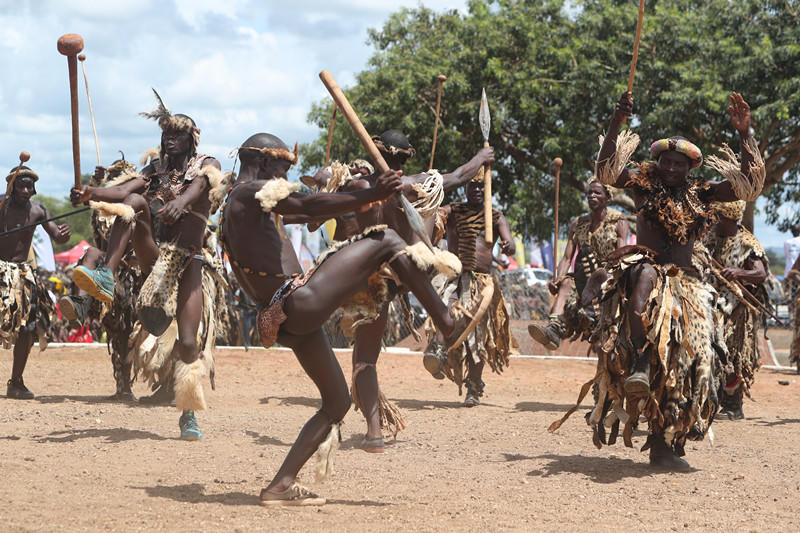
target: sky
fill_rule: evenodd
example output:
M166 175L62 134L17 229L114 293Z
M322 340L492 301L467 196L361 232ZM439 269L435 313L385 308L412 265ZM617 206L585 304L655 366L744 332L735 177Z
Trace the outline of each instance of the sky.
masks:
M328 95L317 74L327 68L342 87L354 84L355 74L365 68L372 49L366 45L367 28L381 28L390 14L402 7L418 7L418 1L332 0L262 1L254 0L59 0L0 0L0 54L3 60L0 82L0 113L5 127L0 128L0 168L9 169L17 164L20 151L31 152L30 166L39 174L38 191L49 196L66 197L73 180L67 61L55 48L59 35L76 32L84 37L85 65L92 99L102 162L106 165L119 157L118 149L136 164L144 151L159 144L160 131L156 123L137 114L155 108L151 87L157 90L170 110L193 117L201 130L200 151L217 157L226 171L233 166L228 153L253 133L264 131L280 136L289 146L315 139L320 131L305 121L312 104ZM97 160L83 77L79 67L80 136L82 172L92 173ZM787 236L757 220L756 234L766 247L780 247ZM465 12L466 0L423 0L422 5L437 10L456 9Z

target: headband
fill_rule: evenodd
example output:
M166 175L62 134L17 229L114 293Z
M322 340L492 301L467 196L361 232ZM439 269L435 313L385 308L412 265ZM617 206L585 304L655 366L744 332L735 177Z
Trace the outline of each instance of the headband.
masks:
M691 162L691 169L697 168L702 164L703 158L701 150L694 144L687 140L673 137L654 141L650 148L651 157L657 160L662 153L669 150L675 151L689 158Z

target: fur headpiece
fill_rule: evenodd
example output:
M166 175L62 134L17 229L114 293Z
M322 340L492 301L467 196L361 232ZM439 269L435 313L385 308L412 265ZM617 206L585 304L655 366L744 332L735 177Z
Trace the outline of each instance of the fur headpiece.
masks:
M363 159L355 159L350 163L349 168L352 174L356 170L361 169L359 168L364 168L368 169L370 175L375 172L373 165L367 161Z
M747 203L743 200L738 201L728 202L712 202L710 206L717 214L718 216L737 221L741 221Z
M651 157L657 161L662 153L670 150L675 151L689 158L691 162L691 169L699 167L703 161L702 151L696 145L685 139L675 137L671 137L654 141L650 148Z
M296 163L298 159L298 145L296 141L293 151L291 151L281 148L262 148L250 146L243 146L237 149L239 152L246 150L258 151L268 158L279 159L283 159L289 161L292 165Z
M173 115L164 104L162 99L155 89L152 89L157 100L157 107L153 111L138 113L145 118L156 120L162 131L177 131L191 133L194 145L195 149L199 143L200 131L189 116L181 115Z
M23 165L17 175L17 179L26 178L32 179L34 183L38 181L39 178L37 174L29 168ZM16 168L13 168L6 178L6 182L10 182L16 171Z

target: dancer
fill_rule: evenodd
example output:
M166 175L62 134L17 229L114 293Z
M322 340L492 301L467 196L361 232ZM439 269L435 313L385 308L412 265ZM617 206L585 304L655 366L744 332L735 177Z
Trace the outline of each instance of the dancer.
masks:
M649 449L651 465L673 469L687 469L688 463L682 459L686 439L703 439L718 408L713 368L718 351L725 351L724 340L717 336L713 317L716 293L710 285L703 282L692 262L694 244L715 221L711 201L755 200L760 193L766 172L758 147L750 132L750 107L738 93L730 95L729 117L741 140L741 160L725 145L723 158L709 157L708 165L722 173L724 181L704 183L688 173L702 164L701 150L683 137L671 137L653 142L650 151L654 161L641 164L635 169L625 168L639 138L628 131L619 134L620 126L632 112L632 97L626 91L620 99L598 156L596 175L599 182L632 190L637 211L637 237L639 246L619 249L608 258L607 274L612 278L603 284L602 311L591 338L599 359L596 377L582 388L580 400L594 381L598 386L598 399L588 421L593 428L595 446L615 442L621 422L624 426L623 436L626 446L632 446L632 430L641 413L649 422L649 436L642 450ZM611 424L611 434L606 441L605 424ZM557 429L566 417L550 426Z
M798 291L797 296L794 302L793 332L793 336L790 348L790 362L796 365L797 371L800 375L800 291ZM798 256L786 276L796 284L800 286L800 256Z
M194 412L206 408L201 380L207 371L201 359L197 336L203 310L202 270L203 258L201 252L209 214L215 212L227 188L230 177L222 174L219 163L212 157L196 153L200 130L189 116L169 112L156 92L158 108L142 116L157 120L162 132L158 158L124 183L110 187L86 187L72 190L72 203L89 202L93 208L116 217L110 233L105 261L94 269L78 266L73 273L75 283L100 301L109 302L114 298L115 282L112 276L118 273L130 240L145 279L137 303L138 315L145 329L157 336L165 332L174 317L177 321L177 341L174 346L176 358L174 375L176 406L182 413L178 423L184 440L196 440L202 437Z
M220 221L222 241L239 284L259 307L258 326L260 341L269 348L276 340L292 349L306 372L318 388L322 397L322 407L305 425L273 480L260 494L263 505L321 505L326 501L296 483L297 473L318 447L322 459L321 473L330 470L332 447L338 446L338 425L350 407L350 400L344 375L320 327L344 300L366 287L370 276L379 271L396 276L413 291L451 343L457 338L465 321L455 322L416 263L417 256L395 232L383 226L377 226L332 247L319 258L311 270L304 275L282 224L322 221L338 214L355 211L369 203L382 201L400 190L403 182L397 172L387 172L378 177L374 187L350 193L298 195L299 184L288 182L284 176L297 157L279 138L262 132L249 137L238 150L242 166L239 176L226 201Z
M440 335L434 332L423 357L423 365L437 379L442 379L446 376L458 386L460 396L462 383L466 384L467 391L464 404L467 408L479 405L485 385L482 379L482 372L486 362L498 375L509 363L509 356L513 342L510 330L510 319L498 280L492 272L494 242L486 244L484 218L484 186L483 175L467 183L466 192L467 202L453 203L440 208L440 215L445 221L448 249L459 257L463 269L458 277L449 280L442 274L435 277L433 283L448 304L457 301L471 308L485 299L489 304L476 328L458 349L448 351ZM500 238L500 250L508 256L514 256L516 249L509 225L503 214L497 210L492 211L494 241Z
M390 280L377 276L372 277L369 290L360 292L343 305L346 317L353 322L354 338L352 387L355 404L363 413L367 422L367 430L362 447L365 451L379 453L385 450L383 428L388 429L394 436L406 425L399 411L385 397L379 387L376 366L388 320L388 306L392 299L406 289ZM426 228L433 232L436 213L446 193L467 184L486 165L494 162L493 147L482 149L466 163L449 173L443 174L434 169L421 174L402 177L404 194L426 222ZM417 262L425 271L434 270L451 277L457 276L461 268L459 261L453 254L435 248L432 255L412 231L404 214L393 202L375 204L369 209L355 213L361 231L377 223L383 223L398 233L417 253ZM372 140L392 170L400 170L415 151L405 134L397 130L387 130ZM374 173L366 178L351 181L344 191L374 186L379 174Z
M628 223L624 215L618 211L606 206L611 198L610 188L593 179L588 186L587 199L590 212L574 219L570 224L565 251L558 265L556 279L548 284L549 291L556 296L550 311L548 324L544 326L533 324L527 326L530 336L549 350L556 350L562 341L579 331L581 322L579 301L589 278L599 267L606 256L627 244L629 229ZM575 257L575 273L568 273L573 257Z
M720 373L722 377L720 402L722 415L731 420L744 419L742 400L745 393L749 398L755 372L759 368L758 332L762 314L752 311L731 289L727 283L715 279L714 285L719 295L717 303L718 317L724 330L727 352L720 352ZM754 235L740 224L746 203L742 201L732 202L716 202L711 205L719 219L713 231L709 233L704 243L711 255L723 269L718 273L727 280L740 282L745 289L755 296L763 303L768 304L769 299L763 284L769 270L769 263L765 251Z
M7 397L13 399L34 399L34 394L24 384L23 375L35 335L38 339L41 352L47 347L47 335L54 310L53 303L31 265L27 263L35 227L31 227L0 238L0 344L6 348L13 344L13 363L11 377L7 383ZM4 198L0 217L0 226L3 232L19 227L35 224L49 218L46 208L29 200L36 194L35 185L39 178L28 166L21 166L11 170L5 181L12 186L8 198ZM68 225L50 221L42 224L47 233L58 244L67 243L71 234Z

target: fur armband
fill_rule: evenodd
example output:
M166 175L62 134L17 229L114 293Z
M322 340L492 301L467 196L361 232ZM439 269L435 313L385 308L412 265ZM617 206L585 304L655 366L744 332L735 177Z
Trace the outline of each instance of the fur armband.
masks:
M461 273L462 267L461 263L457 256L449 252L435 248L431 250L422 242L417 243L406 247L405 251L417 266L422 270L426 270L432 266L439 272L451 278L456 276Z
M638 135L630 130L624 130L618 133L616 144L615 153L606 160L602 161L598 160L595 164L595 177L602 185L611 185L615 183L622 172L628 164L632 155L638 146L640 139ZM599 142L602 147L605 138L602 134L599 138Z
M120 216L125 222L129 222L133 221L136 215L135 210L130 206L123 203L119 203L99 201L90 201L89 206L94 210L99 212L102 216L109 217L113 217Z
M208 197L211 203L209 214L213 214L217 211L223 200L228 190L231 186L235 178L235 174L231 172L224 173L213 165L206 165L200 169L197 175L207 177L210 187Z
M270 212L278 202L286 198L300 189L300 183L292 183L282 178L269 179L265 184L254 196L259 202L264 212Z
M751 135L743 144L744 149L753 157L749 170L749 178L741 169L741 159L727 144L723 144L721 151L722 157L710 156L707 160L707 165L718 172L731 183L734 192L739 199L747 201L755 201L761 193L766 175L765 164L755 139Z

